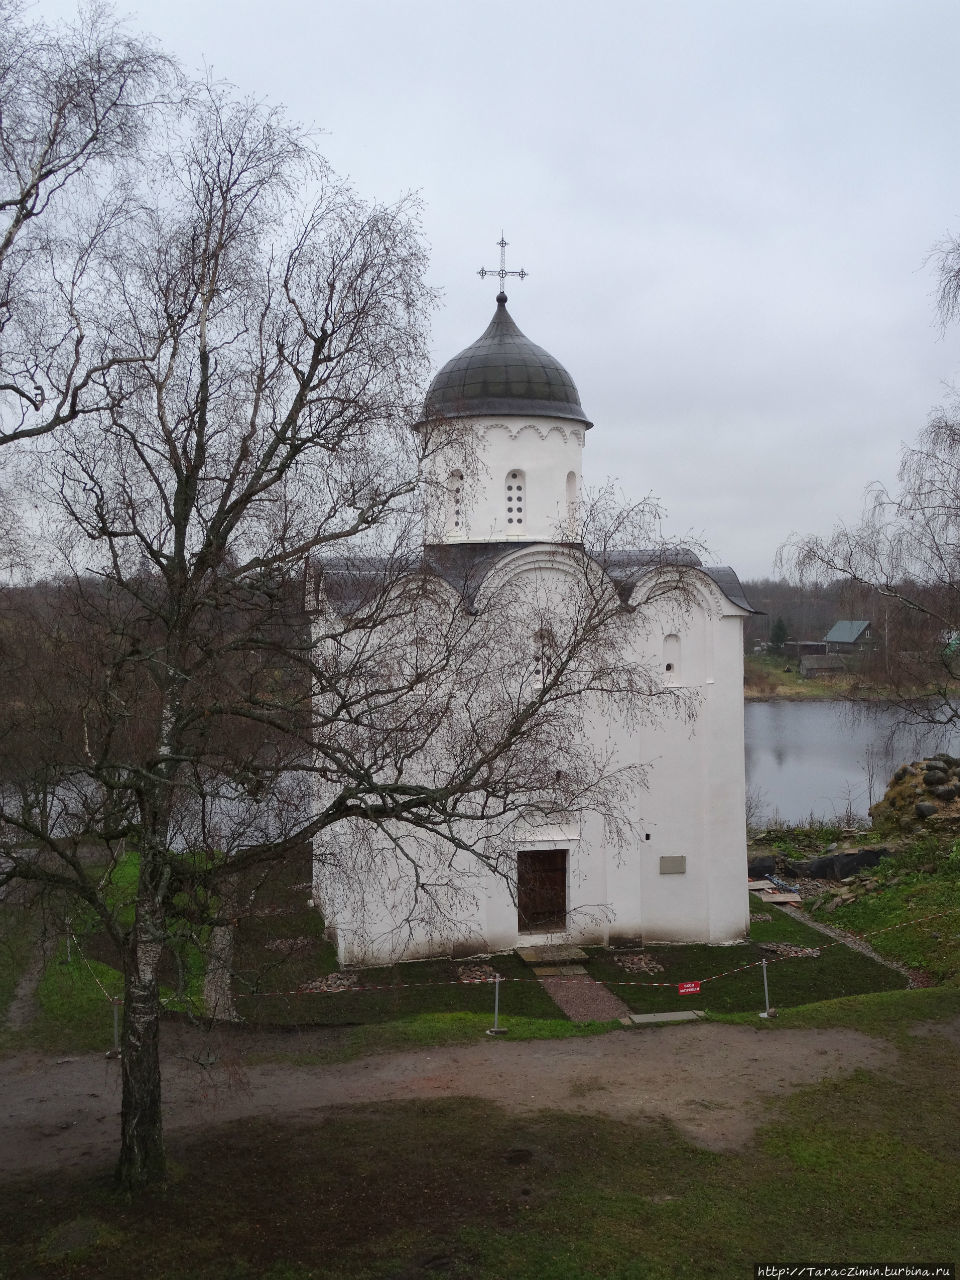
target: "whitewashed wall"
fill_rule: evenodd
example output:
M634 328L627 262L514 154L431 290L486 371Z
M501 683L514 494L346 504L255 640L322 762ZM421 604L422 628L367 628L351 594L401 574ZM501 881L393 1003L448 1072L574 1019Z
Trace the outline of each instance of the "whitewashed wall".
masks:
M461 447L441 453L429 463L430 492L434 495L430 537L437 542L490 541L525 541L550 542L576 535L574 509L580 492L584 425L561 419L533 417L513 419L480 418L458 422L455 429L461 437ZM522 511L508 512L508 498L516 493L513 472L522 473ZM455 499L455 489L461 488L459 505Z
M745 848L741 609L725 599L706 574L690 573L687 604L678 610L662 602L644 603L654 580L640 582L622 621L625 655L649 662L676 696L677 708L660 699L661 714L654 723L635 723L593 710L590 716L595 741L611 745L621 761L648 764L647 787L635 789L629 802L630 833L622 847L611 841L596 817L574 826L523 831L518 848L568 848L568 938L590 944L631 937L655 941L727 943L743 937L749 926ZM318 852L314 886L344 963L371 963L436 954L467 954L512 948L521 942L558 941L558 935L519 935L516 908L507 883L482 871L464 854L457 861L462 890L410 914L412 879L409 869L383 846L359 850L353 833L343 831ZM558 559L551 590L562 591L567 578L560 567L560 550L541 546L512 553L506 573L531 575L531 591L544 591L551 555ZM686 859L683 874L663 874L663 857ZM442 862L447 853L422 845L417 856ZM683 711L692 700L696 705L692 718Z

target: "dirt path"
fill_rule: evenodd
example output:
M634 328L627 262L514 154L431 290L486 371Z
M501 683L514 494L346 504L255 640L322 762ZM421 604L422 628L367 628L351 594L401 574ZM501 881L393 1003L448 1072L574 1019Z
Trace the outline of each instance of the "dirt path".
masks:
M37 1012L37 990L46 967L55 952L56 946L47 938L42 936L36 940L30 960L18 982L13 996L7 1009L5 1023L7 1030L20 1031L30 1024Z
M603 1115L633 1123L666 1116L695 1142L716 1149L740 1147L768 1117L767 1103L803 1085L854 1071L887 1067L897 1058L892 1045L851 1030L768 1030L711 1023L624 1031L593 1038L512 1043L508 1040L383 1055L327 1067L242 1066L242 1038L228 1033L218 1043L183 1030L166 1038L164 1094L168 1135L207 1124L258 1116L315 1118L319 1109L350 1104L458 1096L482 1097L522 1112L545 1108ZM23 1054L0 1063L0 1178L47 1169L88 1169L110 1162L116 1151L119 1108L119 1065L96 1054L57 1060ZM291 1050L290 1037L280 1037L274 1049Z

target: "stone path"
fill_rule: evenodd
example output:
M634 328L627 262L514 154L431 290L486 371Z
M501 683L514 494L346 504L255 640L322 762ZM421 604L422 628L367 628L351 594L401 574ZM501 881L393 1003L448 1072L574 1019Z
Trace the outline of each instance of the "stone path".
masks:
M604 986L587 975L583 974L569 977L540 977L540 983L554 1002L574 1022L603 1021L628 1018L630 1011L627 1005Z
M46 966L56 951L56 942L42 934L34 945L34 950L29 962L19 979L6 1013L6 1028L10 1031L21 1031L29 1025L37 1013L37 1001L36 994Z
M620 1020L626 1025L629 1021L630 1010L626 1004L614 995L603 985L590 977L580 961L587 961L587 952L574 944L558 943L516 948L516 954L530 966L544 989L553 1001L572 1021L579 1022Z

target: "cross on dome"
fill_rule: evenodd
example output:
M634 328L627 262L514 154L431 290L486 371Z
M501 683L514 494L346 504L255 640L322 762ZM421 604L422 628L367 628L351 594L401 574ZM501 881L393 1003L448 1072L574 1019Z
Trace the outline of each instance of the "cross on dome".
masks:
M500 265L497 271L481 267L477 273L483 280L489 275L496 275L500 282L500 292L506 302L504 286L505 279L509 276L515 276L522 280L529 274L522 268L517 271L508 271L505 266L505 251L508 244L504 237L503 231L501 231L501 238L497 243L500 249Z

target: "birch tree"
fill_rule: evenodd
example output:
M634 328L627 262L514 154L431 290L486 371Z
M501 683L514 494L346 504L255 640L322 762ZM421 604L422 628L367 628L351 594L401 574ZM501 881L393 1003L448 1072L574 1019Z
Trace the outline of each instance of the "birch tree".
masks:
M601 505L585 517L585 552L569 550L572 588L561 603L499 596L463 604L471 584L444 582L423 563L424 504L421 478L428 453L454 443L443 421L414 433L427 370L427 322L432 304L415 201L367 204L329 170L307 134L278 112L206 83L186 93L172 144L146 157L124 220L103 225L94 250L102 344L97 406L30 443L52 589L25 599L21 624L4 635L7 715L0 751L11 775L29 757L38 803L10 784L3 791L0 880L40 883L81 902L115 946L124 982L119 1182L131 1190L165 1177L159 1044L161 959L187 928L215 940L211 988L224 989L239 878L350 822L383 833L421 875L417 891L438 909L463 887L451 858L423 859L426 839L495 874L507 874L508 832L519 815L598 809L615 831L625 775L600 752L572 751L589 693L639 716L685 694L664 691L655 673L623 662L619 641L625 605L603 565L623 546L651 545L657 513ZM137 850L132 923L118 912L106 888L123 846ZM659 594L682 600L684 568L666 555ZM92 841L102 853L95 866L82 852Z
M112 390L108 373L120 355L101 319L102 295L98 270L103 243L128 218L137 168L145 154L145 144L160 115L174 100L177 80L175 66L150 41L127 31L102 4L82 10L75 22L55 28L25 19L25 7L14 0L0 0L0 395L0 445L47 434L86 415L95 417L109 402Z

